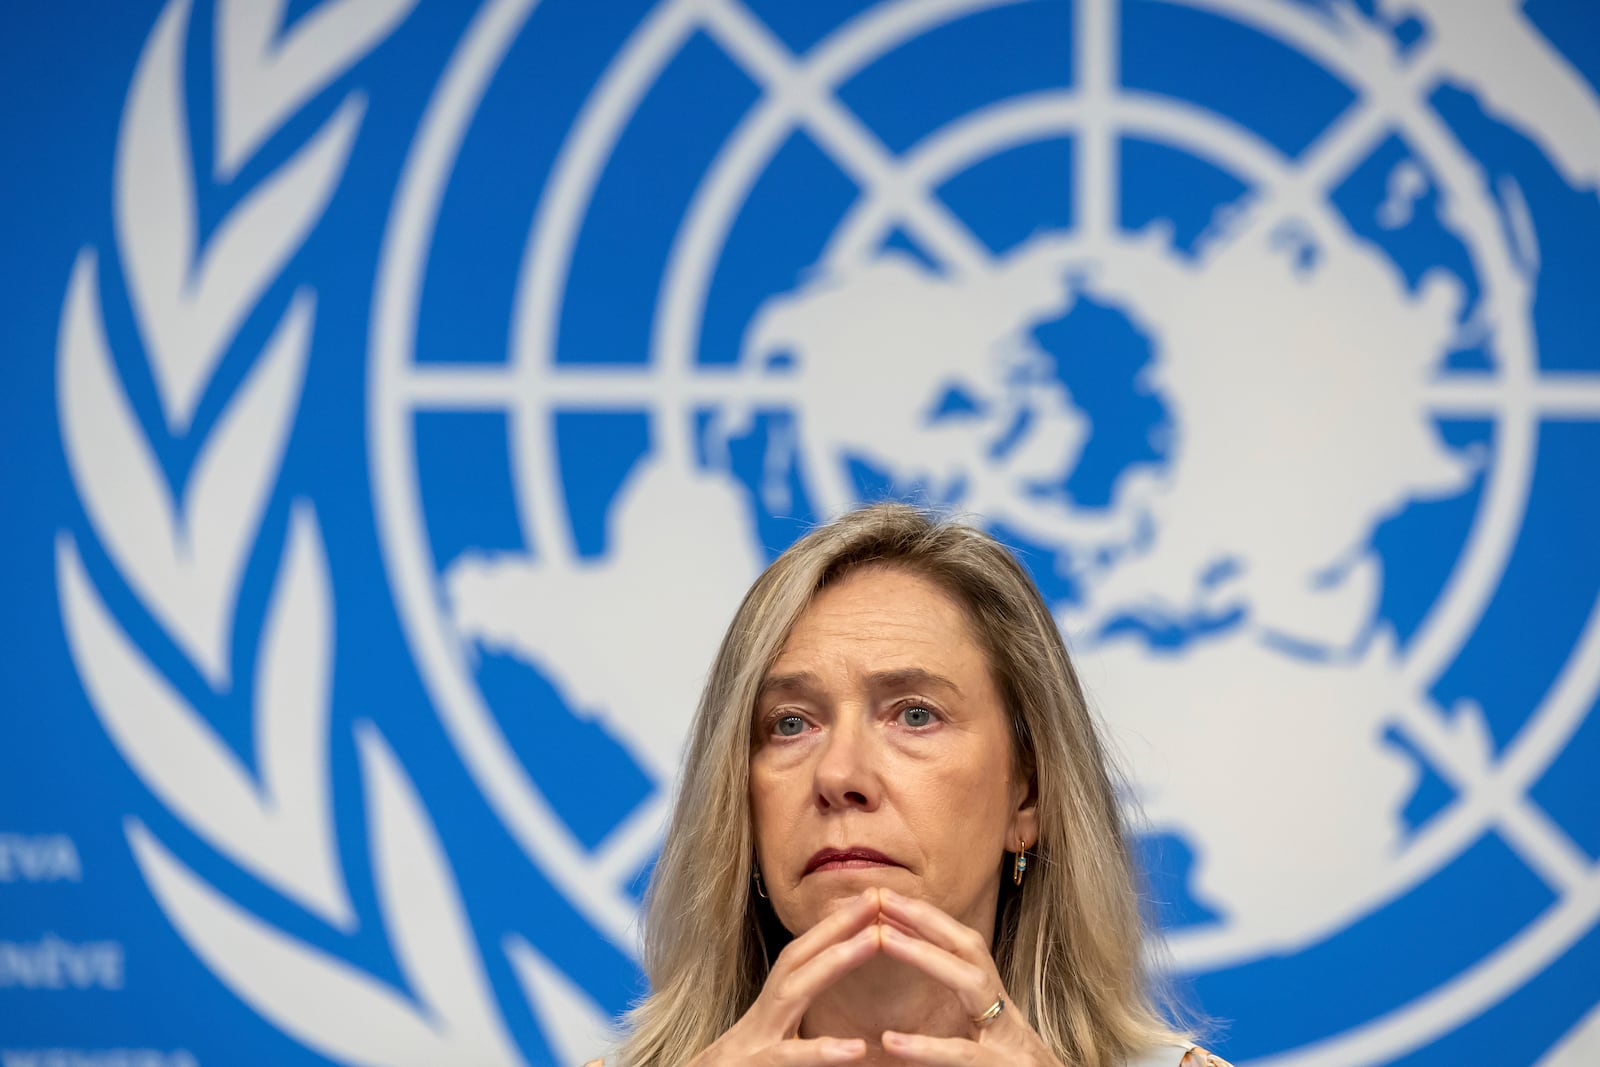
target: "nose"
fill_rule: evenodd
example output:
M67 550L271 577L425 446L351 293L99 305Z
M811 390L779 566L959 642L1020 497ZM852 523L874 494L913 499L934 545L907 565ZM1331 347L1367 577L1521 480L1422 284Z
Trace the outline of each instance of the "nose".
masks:
M881 780L870 728L862 724L861 717L846 714L830 729L815 767L815 802L822 811L875 810L881 799Z

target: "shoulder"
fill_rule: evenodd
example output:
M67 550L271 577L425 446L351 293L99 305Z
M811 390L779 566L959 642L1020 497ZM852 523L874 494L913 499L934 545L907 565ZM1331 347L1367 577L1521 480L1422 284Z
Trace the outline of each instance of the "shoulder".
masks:
M1126 1061L1123 1067L1230 1067L1227 1063L1204 1049L1190 1044L1175 1044L1153 1048Z

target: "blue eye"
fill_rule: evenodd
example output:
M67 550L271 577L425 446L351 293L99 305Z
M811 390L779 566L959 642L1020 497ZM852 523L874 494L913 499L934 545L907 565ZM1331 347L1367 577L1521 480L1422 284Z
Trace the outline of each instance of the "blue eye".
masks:
M919 705L913 705L902 710L900 716L907 726L918 728L931 724L934 718L933 713L930 709Z
M806 724L802 717L795 715L782 716L775 724L774 731L780 736L790 737L797 736L805 730Z

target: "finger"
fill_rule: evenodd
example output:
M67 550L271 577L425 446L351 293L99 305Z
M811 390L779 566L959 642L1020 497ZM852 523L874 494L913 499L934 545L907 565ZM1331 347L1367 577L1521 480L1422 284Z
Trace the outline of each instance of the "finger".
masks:
M881 912L892 926L903 928L975 965L992 962L989 946L979 933L928 902L904 896L884 888L881 892Z
M825 1065L856 1062L866 1058L866 1041L857 1039L819 1038L779 1041L765 1050L761 1061L774 1067L815 1067Z
M869 889L849 900L817 923L809 930L798 936L781 950L772 968L774 974L791 971L805 963L830 946L843 942L872 923L878 913L877 889Z
M886 1031L882 1035L882 1043L885 1051L899 1061L931 1067L980 1067L987 1064L997 1064L996 1054L971 1040L962 1038L936 1038L923 1035Z
M764 1036L775 1038L787 1037L794 1032L813 999L822 991L880 951L881 943L880 927L870 924L846 941L827 947L800 966L786 973L771 975L757 1000L762 1010Z
M972 963L933 943L890 927L880 927L883 954L912 965L956 994L968 1016L975 1019L993 1006L996 995L1002 995L1001 983L991 961L986 966Z

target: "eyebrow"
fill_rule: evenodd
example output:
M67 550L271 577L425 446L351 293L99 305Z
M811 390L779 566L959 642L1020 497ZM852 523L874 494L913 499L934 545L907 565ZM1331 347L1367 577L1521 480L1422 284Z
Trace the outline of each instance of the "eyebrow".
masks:
M961 688L950 679L926 669L913 667L872 673L868 677L869 688L876 690L919 688L924 689L941 689L959 696L963 694ZM774 692L815 692L820 686L816 675L808 670L783 674L769 675L763 680L758 693L758 700Z

